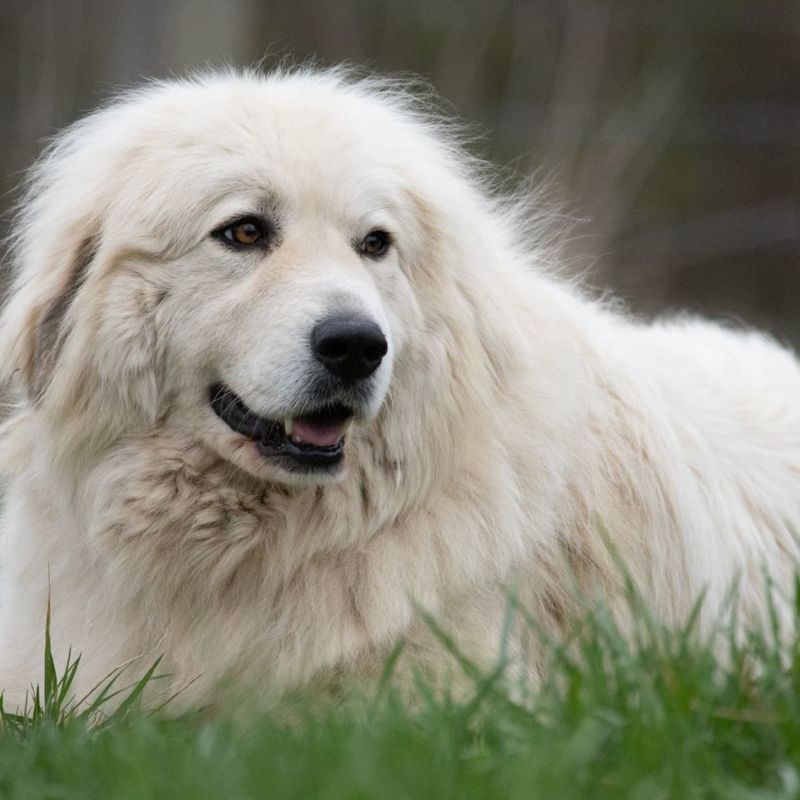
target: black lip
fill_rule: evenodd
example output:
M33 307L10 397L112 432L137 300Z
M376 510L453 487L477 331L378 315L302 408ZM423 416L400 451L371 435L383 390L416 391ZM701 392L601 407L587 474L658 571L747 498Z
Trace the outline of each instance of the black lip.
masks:
M247 407L243 400L224 384L216 383L209 388L209 401L212 409L232 430L256 441L258 450L264 458L279 462L288 470L330 469L339 464L344 457L344 437L335 445L328 447L297 444L286 437L282 421L261 417ZM304 416L326 416L347 417L352 416L352 409L339 405L330 405L317 408Z

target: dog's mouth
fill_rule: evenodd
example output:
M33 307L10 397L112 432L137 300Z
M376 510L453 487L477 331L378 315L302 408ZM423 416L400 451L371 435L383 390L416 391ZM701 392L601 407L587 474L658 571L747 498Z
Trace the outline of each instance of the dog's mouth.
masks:
M261 417L246 406L242 399L224 384L214 384L208 389L211 409L234 431L255 441L260 454L267 459L281 461L283 466L292 469L315 470L335 468L343 459L345 436L354 416L354 410L339 404L320 407L312 412L276 420Z

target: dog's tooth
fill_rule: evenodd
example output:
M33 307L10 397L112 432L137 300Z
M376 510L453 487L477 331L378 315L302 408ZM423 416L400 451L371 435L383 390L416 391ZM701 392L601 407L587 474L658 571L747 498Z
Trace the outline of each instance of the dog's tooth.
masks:
M292 417L286 417L284 420L284 428L286 436L291 436L293 432L294 428L294 421Z
M345 421L342 428L342 434L346 434L352 426L354 419L353 417L348 417Z

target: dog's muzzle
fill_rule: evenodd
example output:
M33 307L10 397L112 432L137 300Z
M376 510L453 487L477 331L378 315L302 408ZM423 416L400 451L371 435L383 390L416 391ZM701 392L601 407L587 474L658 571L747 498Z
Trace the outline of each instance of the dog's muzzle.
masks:
M369 318L356 314L342 314L327 317L315 325L311 333L309 345L313 358L325 369L310 375L307 396L299 410L280 419L263 417L252 410L234 390L222 382L214 383L209 390L209 402L216 415L232 430L255 441L259 452L265 458L293 471L333 471L343 460L346 434L355 416L369 404L373 389L372 375L376 372L388 350L387 340L379 326Z

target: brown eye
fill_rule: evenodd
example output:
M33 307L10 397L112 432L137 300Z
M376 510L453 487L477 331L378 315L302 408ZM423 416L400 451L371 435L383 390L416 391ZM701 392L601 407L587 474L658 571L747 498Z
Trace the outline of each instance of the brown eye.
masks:
M360 252L364 255L373 258L382 257L387 251L391 242L390 234L382 230L373 230L364 237L359 246Z
M260 239L262 234L258 226L251 222L239 224L230 228L226 229L226 237L231 240L243 245L249 245L254 244Z
M267 223L258 217L244 217L230 223L214 232L214 236L221 239L234 247L246 247L264 245L268 244L269 234Z

